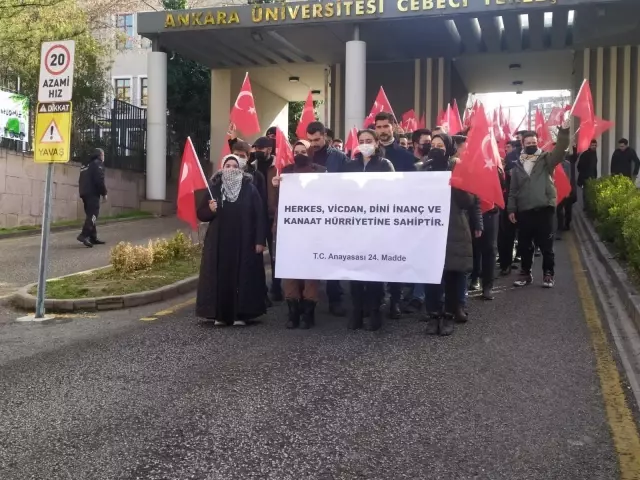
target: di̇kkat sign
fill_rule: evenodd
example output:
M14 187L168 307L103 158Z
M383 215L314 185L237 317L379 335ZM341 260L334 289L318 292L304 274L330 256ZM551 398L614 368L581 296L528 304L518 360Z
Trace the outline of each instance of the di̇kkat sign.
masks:
M5 138L18 141L24 144L28 143L29 123L29 101L25 96L10 92L0 90L0 138Z

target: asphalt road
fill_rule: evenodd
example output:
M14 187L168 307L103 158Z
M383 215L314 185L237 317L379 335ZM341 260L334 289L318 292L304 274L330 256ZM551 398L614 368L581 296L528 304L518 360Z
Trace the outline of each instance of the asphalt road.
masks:
M619 478L617 459L605 414L595 360L564 243L557 246L557 282L555 290L540 289L540 265L536 269L538 285L515 291L504 280L494 303L470 299L471 320L448 338L424 336L424 325L412 317L388 322L380 332L346 332L344 319L329 318L321 308L317 328L311 331L285 331L283 305L273 309L261 324L243 329L215 329L195 319L191 306L148 323L137 320L146 312L110 314L93 318L61 320L47 325L0 325L0 478L4 480L53 479L233 480L237 479L314 480L342 479L543 480L611 480Z
M99 237L108 243L103 246L97 246L91 249L86 248L76 240L79 231L65 231L52 234L50 244L48 277L52 278L106 265L109 263L109 247L121 241L127 241L135 243L143 243L153 238L164 237L184 228L185 224L174 218L160 218L117 223L98 227ZM0 239L0 297L9 295L22 286L37 281L40 246L40 236Z

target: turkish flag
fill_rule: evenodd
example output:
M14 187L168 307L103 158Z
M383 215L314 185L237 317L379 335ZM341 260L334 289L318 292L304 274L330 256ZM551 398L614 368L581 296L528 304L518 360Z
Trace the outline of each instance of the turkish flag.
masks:
M457 134L463 130L463 125L459 110L457 102L454 98L453 105L449 105L448 109L449 121L449 134L453 135Z
M418 129L426 129L426 121L425 114L423 114L420 118L419 122L418 123Z
M306 139L306 132L308 125L316 120L315 116L314 109L313 97L311 91L308 94L296 131L296 135L298 139ZM277 152L277 146L276 149Z
M447 109L440 111L436 119L436 126L441 128L447 132L448 132L448 120Z
M582 84L577 96L571 109L571 115L575 116L581 119L581 121L586 121L593 120L595 113L594 104L589 82L585 79Z
M478 196L481 201L497 205L501 208L505 207L503 194L498 173L498 167L501 163L495 138L485 115L484 108L480 104L467 140L467 147L453 170L450 182L451 186Z
M356 152L356 148L358 145L357 131L358 132L357 128L354 126L349 132L346 141L344 145L345 153L350 154L352 159L354 157Z
M207 182L190 137L188 136L183 153L179 181L177 199L177 217L190 225L194 231L198 229L198 221L196 212L195 195L195 191L209 188Z
M279 175L285 166L292 164L294 161L293 150L286 136L278 126L276 130L275 147L276 145L275 163L276 169Z
M415 111L412 109L402 115L401 127L407 132L412 132L418 129L418 125Z
M542 112L538 109L536 109L535 118L535 130L538 140L538 144L540 148L544 151L551 151L553 148L553 144L549 129L544 120Z
M260 132L260 128L248 73L247 73L243 82L242 86L235 103L230 113L230 119L242 133L248 136L256 134Z
M368 124L369 125L375 122L375 116L379 113L383 112L387 112L395 115L388 99L384 90L382 86L381 86L378 93L371 110L369 114L366 118L364 122L364 128L368 128Z
M600 137L603 133L611 128L614 124L614 122L603 119L595 115L592 120L581 120L580 126L577 132L578 136L577 148L580 153L588 149L592 140Z
M546 123L548 127L561 126L564 120L564 116L565 112L571 109L571 105L567 105L564 107L553 107L550 113Z
M554 182L556 187L557 193L556 203L557 205L571 194L571 190L572 190L570 181L565 172L561 164L556 166L554 173Z

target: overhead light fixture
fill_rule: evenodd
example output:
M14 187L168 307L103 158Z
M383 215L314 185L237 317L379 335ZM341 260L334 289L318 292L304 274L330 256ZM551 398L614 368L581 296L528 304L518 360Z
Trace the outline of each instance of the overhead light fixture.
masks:
M254 30L251 34L252 39L256 42L261 42L263 41L263 37L262 36L259 32L255 31Z
M319 95L321 94L321 90L313 90L311 91L312 95Z
M521 68L521 64L514 63L509 65L509 70L520 70Z
M523 85L523 81L519 80L515 80L517 81L513 81L512 84L515 86L519 86Z
M516 94L520 95L524 93L523 92L522 90L518 90L517 92L516 90Z
M300 78L296 76L290 76L289 78L289 82L292 83L298 83L300 80Z

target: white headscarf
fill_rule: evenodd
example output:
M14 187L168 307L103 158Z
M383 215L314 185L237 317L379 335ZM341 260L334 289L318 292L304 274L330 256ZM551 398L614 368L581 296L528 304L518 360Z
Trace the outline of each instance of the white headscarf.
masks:
M222 192L224 201L234 202L238 199L242 185L244 172L240 168L236 169L225 169L224 166L229 160L233 160L240 164L239 159L233 155L228 155L223 159L222 180Z

